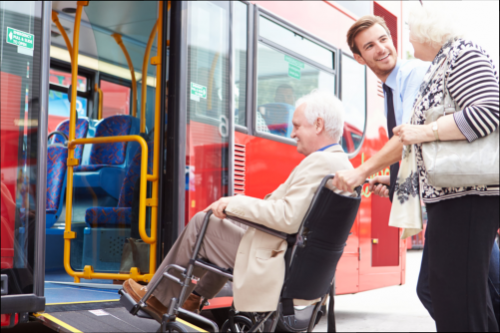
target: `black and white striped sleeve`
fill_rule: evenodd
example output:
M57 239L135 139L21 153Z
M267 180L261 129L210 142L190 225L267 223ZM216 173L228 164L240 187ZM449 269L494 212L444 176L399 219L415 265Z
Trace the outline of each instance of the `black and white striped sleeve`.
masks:
M499 125L499 81L493 65L489 57L476 48L469 48L460 54L452 65L447 85L451 96L457 104L463 110L454 114L454 118L458 127L467 139L470 142L488 135L495 131Z

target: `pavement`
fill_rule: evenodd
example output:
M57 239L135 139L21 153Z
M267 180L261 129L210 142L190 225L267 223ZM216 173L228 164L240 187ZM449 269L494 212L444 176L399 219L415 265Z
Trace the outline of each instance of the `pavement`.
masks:
M435 324L419 300L416 294L416 288L421 261L422 251L408 251L407 256L407 269L406 284L402 286L396 286L348 295L335 296L335 309L337 324L337 331L342 332L436 332ZM315 328L314 332L327 332L327 318L323 318Z

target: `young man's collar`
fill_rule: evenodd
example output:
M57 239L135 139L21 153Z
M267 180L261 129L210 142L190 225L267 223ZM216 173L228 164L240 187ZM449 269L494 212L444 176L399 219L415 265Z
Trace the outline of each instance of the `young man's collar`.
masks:
M397 86L397 75L401 66L403 62L399 59L398 58L396 65L389 76L388 77L385 83L387 86L393 90L395 90Z

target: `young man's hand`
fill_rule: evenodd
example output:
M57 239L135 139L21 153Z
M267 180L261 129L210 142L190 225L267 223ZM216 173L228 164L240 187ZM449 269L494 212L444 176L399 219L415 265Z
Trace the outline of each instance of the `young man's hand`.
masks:
M389 190L388 186L391 186L390 185L390 176L378 176L373 179L370 180L369 187L370 191L375 194L381 197L388 198L389 196Z
M213 211L213 215L220 219L223 219L227 217L224 211L227 207L228 206L230 201L233 197L224 197L213 203L205 209L202 211L207 212L211 209Z
M363 170L356 168L358 169L340 171L336 172L332 184L334 186L338 189L347 192L353 192L356 187L365 183L366 177Z

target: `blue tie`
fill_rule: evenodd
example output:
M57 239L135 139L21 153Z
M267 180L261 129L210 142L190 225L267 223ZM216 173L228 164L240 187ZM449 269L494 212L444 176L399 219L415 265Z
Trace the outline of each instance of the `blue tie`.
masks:
M395 115L393 96L392 89L390 88L384 83L383 86L387 103L387 127L389 139L390 139L394 136L393 130L397 125ZM390 184L389 197L392 203L394 197L395 187L399 170L399 163L396 163L390 166Z

